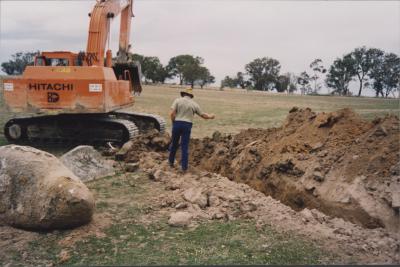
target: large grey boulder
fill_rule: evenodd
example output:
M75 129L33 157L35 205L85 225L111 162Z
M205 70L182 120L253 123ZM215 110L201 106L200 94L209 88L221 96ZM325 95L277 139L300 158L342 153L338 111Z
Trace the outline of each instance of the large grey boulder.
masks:
M0 221L9 225L22 228L43 230L72 228L87 223L91 220L95 205L93 196L87 187L53 155L30 147L11 145L0 147Z
M101 154L91 146L79 146L63 155L60 159L62 163L84 182L90 181L99 178L107 176L115 175L115 170L112 163L103 158Z

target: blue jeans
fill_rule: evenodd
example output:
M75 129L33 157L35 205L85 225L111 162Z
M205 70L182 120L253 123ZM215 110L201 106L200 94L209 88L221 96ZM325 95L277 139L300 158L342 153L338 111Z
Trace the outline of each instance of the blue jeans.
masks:
M188 160L189 144L192 125L193 124L188 122L182 121L176 121L173 123L172 132L172 139L170 147L169 160L169 164L172 166L174 163L177 150L179 146L179 139L180 141L182 158L181 161L182 170L187 170L188 168Z

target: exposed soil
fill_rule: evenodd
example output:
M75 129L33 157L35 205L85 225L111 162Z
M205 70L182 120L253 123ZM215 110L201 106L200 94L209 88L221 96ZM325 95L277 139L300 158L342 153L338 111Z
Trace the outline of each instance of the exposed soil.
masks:
M293 107L282 126L278 128L262 129L247 129L236 135L224 135L216 131L211 138L195 139L191 141L190 155L191 165L204 170L220 174L234 181L245 183L257 190L282 202L297 211L307 208L316 209L328 215L341 218L368 228L384 227L395 233L400 233L399 205L400 185L400 143L399 120L397 116L387 116L383 118L377 118L371 122L364 120L350 109L343 109L335 112L317 114L308 108L302 109ZM166 153L157 154L153 152L165 151L169 140L168 134L159 135L155 132L144 136L125 147L124 158L127 163L141 161L141 166L146 168L152 157L165 159ZM154 154L142 153L146 151Z
M399 161L400 157L399 142L399 119L393 115L370 122L363 120L350 109L344 109L331 113L316 113L309 109L292 108L282 127L270 129L248 129L234 136L215 133L212 138L196 139L191 142L191 159L194 165L208 171L219 173L235 181L245 183L258 190L277 199L298 211L304 208L315 208L330 216L340 217L368 228L386 227L394 232L400 232L399 207L395 200L400 182L399 175Z

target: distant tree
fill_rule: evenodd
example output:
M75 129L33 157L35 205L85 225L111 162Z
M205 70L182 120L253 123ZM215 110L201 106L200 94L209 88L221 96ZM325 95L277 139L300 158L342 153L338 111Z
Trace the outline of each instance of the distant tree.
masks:
M330 67L325 81L327 86L333 89L333 94L336 93L340 95L349 95L349 83L353 80L353 76L355 72L354 67L353 61L350 55L346 55L341 59L337 58Z
M142 64L145 57L146 56L144 56L140 54L133 54L129 53L128 55L128 59L132 61L136 61L140 63L141 64Z
M142 74L146 84L150 81L153 83L165 83L165 80L171 76L166 67L163 66L158 57L139 55L141 54L129 54L129 59L140 63L141 67Z
M285 75L280 75L277 80L276 84L276 88L277 92L284 92L288 91L290 83L290 77L288 75L284 74Z
M154 83L158 82L157 81L158 75L158 71L162 68L163 68L158 57L144 57L142 64L142 71L144 78L145 76L145 81L149 80Z
M193 87L194 89L195 82L199 80L201 76L203 71L201 66L200 65L196 63L191 63L193 64L186 64L184 68L183 69L182 75L184 80L184 83L190 85L192 89Z
M250 80L254 89L263 91L272 89L275 85L278 79L279 74L281 66L278 60L264 57L265 58L258 58L249 63L245 67L246 71L250 78Z
M300 86L301 94L303 95L311 91L310 80L310 76L304 71L299 75L297 79L298 83Z
M211 75L209 70L205 67L200 67L199 71L199 75L198 82L201 88L203 89L204 86L208 84L211 84L215 82L215 77Z
M326 69L322 66L323 63L321 59L316 59L310 63L310 68L312 69L313 73L313 74L310 78L310 80L313 84L313 93L318 93L322 86L318 81L319 81L320 77L320 75L326 73Z
M162 65L159 65L156 70L155 77L155 81L160 83L163 84L165 83L166 79L168 79L172 76L171 75L167 69L167 68Z
M375 91L377 97L380 95L387 98L389 94L400 88L400 58L396 54L392 53L384 54L384 57L379 61L375 61L370 73L370 77L373 81L373 88Z
M237 82L235 78L232 78L228 76L224 76L226 77L221 81L221 85L220 88L222 89L226 87L231 88L236 88L237 86Z
M190 69L194 70L202 64L203 64L204 60L200 57L195 57L191 55L180 55L175 57L171 58L167 66L167 69L169 73L170 73L172 77L178 77L180 82L180 85L183 85L184 81L192 79L192 77L185 77L184 73L188 74ZM190 76L192 76L191 73Z
M359 83L359 89L358 96L361 96L362 90L365 84L368 80L368 76L375 64L381 60L381 57L385 54L382 50L374 48L367 49L364 45L363 47L356 48L356 49L350 53L350 57L352 58L354 66L354 75L358 77Z
M12 55L12 59L7 62L3 62L1 65L2 69L6 74L11 75L18 75L22 74L26 67L34 64L34 60L35 56L39 55L41 53L38 51L36 52L18 52Z
M235 79L236 86L234 87L238 86L242 89L245 89L250 87L251 86L251 82L249 81L245 78L245 74L241 72L238 72Z

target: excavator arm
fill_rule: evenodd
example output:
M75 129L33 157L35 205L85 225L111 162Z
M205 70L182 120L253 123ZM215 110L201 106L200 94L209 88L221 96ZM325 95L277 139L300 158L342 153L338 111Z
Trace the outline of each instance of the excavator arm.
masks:
M107 40L109 40L110 28L111 20L121 14L120 34L118 58L118 63L126 62L129 49L129 41L131 25L131 21L133 14L132 5L133 7L133 0L98 0L92 12L88 15L91 17L89 31L86 54L87 64L97 66L104 66L104 58L106 50Z

